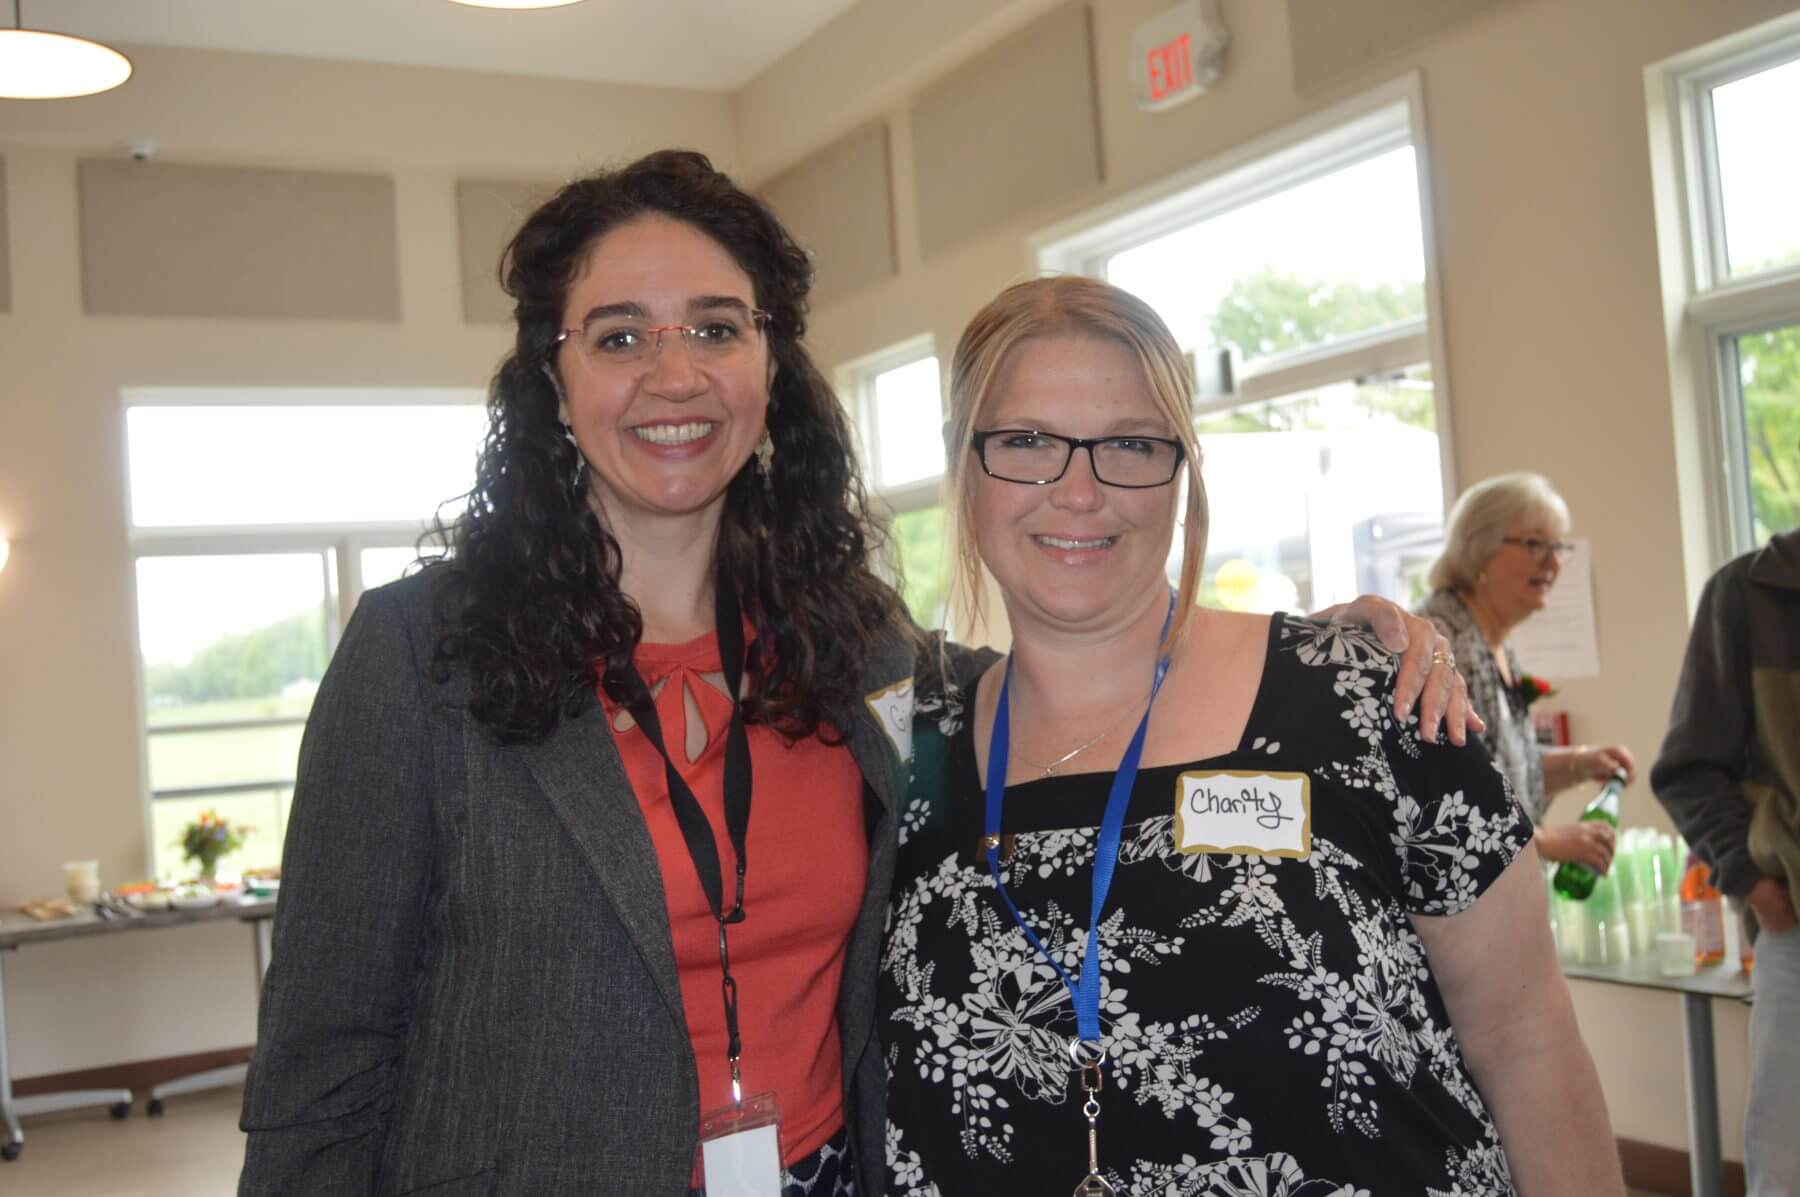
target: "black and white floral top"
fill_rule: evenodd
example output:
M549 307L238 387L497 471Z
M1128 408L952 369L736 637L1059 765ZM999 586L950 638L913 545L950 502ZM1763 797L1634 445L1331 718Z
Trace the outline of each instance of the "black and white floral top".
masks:
M1495 1126L1471 1081L1410 914L1450 915L1468 908L1528 842L1530 826L1483 751L1425 744L1392 717L1393 659L1363 633L1278 615L1272 620L1264 675L1241 745L1224 757L1139 772L1099 933L1103 951L1101 1019L1108 1042L1098 1139L1101 1172L1118 1193L1186 1197L1512 1194L1513 1188ZM1075 1021L1068 990L1013 923L975 851L982 831L982 788L960 693L921 697L914 716L915 781L907 806L878 998L890 1078L889 1170L894 1197L978 1197L1071 1192L1088 1170L1083 1098L1066 1049ZM1004 831L1017 835L1004 869L1010 894L1041 939L1074 977L1087 937L1095 837L1112 774L1047 778L1009 788ZM1307 774L1311 788L1311 853L1299 858L1178 852L1173 813L1183 771L1224 769Z

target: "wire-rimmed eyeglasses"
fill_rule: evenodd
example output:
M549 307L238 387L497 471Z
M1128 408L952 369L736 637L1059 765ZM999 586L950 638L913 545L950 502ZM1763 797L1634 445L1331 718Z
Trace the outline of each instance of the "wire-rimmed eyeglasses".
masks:
M733 303L710 313L693 324L652 325L633 315L611 313L592 316L579 328L562 328L552 343L552 352L567 343L587 367L601 369L635 367L651 361L661 348L665 332L679 332L691 359L726 364L747 354L759 332L765 331L771 319L769 312Z
M1533 536L1526 537L1503 537L1501 543L1515 545L1524 549L1538 562L1548 561L1553 555L1559 561L1567 558L1576 551L1577 545L1573 542L1557 540L1547 540Z
M1186 454L1180 441L1136 434L1095 438L1074 438L1032 429L997 429L973 432L970 440L986 474L993 478L1018 484L1047 485L1063 478L1077 449L1087 449L1096 480L1117 488L1140 489L1159 487L1171 483Z

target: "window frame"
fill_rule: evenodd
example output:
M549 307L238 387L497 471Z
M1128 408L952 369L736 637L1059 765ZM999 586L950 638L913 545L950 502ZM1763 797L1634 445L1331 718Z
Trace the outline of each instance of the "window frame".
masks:
M1712 101L1713 89L1800 58L1800 13L1793 13L1645 68L1646 99L1662 267L1671 388L1676 428L1677 482L1682 504L1689 599L1695 601L1706 577L1722 563L1756 547L1744 414L1736 345L1738 337L1800 323L1800 264L1730 277Z
M880 442L876 400L876 381L881 375L927 359L937 361L939 424L943 424L946 387L945 363L937 352L935 336L924 332L847 362L835 370L838 392L847 406L865 464L864 479L873 508L887 521L891 532L900 517L942 506L948 466L947 458L937 473L899 485L885 485L880 476ZM945 568L953 568L951 542L953 521L947 508L943 513L944 524ZM898 534L890 539L891 560L896 571L902 569ZM942 623L947 627L956 616L953 601L944 608ZM899 583L899 573L885 579L891 584Z
M142 646L137 564L147 558L237 557L267 554L319 554L323 575L324 658L328 664L364 590L361 554L366 549L415 547L429 528L430 520L163 526L139 526L133 521L128 412L134 408L157 406L245 408L287 406L333 407L482 405L487 400L482 390L469 388L409 388L357 390L346 388L124 388L120 397L122 519L128 543L131 665L139 734L137 738L146 876L156 876L155 803L161 800L275 792L285 814L296 781L292 765L286 776L191 787L152 787L149 748L153 736L303 725L309 716L282 715L210 723L152 727Z
M885 485L880 476L880 443L876 403L876 380L881 375L930 358L938 360L939 423L943 420L944 373L942 360L937 356L934 337L926 332L846 363L838 372L840 393L846 396L867 465L865 476L870 495L883 504L891 517L933 507L940 501L946 471L898 485Z
M1418 184L1425 316L1239 365L1231 393L1196 401L1195 420L1314 388L1388 373L1424 362L1432 369L1435 421L1446 512L1457 492L1451 394L1444 335L1429 143L1426 133L1421 75L1413 71L1382 86L1346 100L1035 234L1028 241L1040 272L1104 276L1104 263L1114 254L1259 201L1404 146L1412 147Z

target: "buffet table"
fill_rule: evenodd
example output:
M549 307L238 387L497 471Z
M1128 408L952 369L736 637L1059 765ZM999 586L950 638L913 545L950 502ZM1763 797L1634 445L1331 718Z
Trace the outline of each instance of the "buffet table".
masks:
M91 912L47 922L34 921L18 913L0 915L0 1118L6 1137L0 1141L0 1159L11 1161L19 1157L25 1141L18 1117L98 1105L110 1105L116 1118L128 1115L133 1096L129 1090L74 1090L14 1099L7 1049L4 974L7 953L75 938L151 931L229 919L244 922L252 933L258 992L269 955L269 926L277 904L274 897L226 897L214 905L202 908L104 916ZM158 1112L162 1097L242 1080L243 1064L178 1079L155 1087L150 1094L150 1112Z
M1588 965L1563 962L1561 968L1567 978L1665 991L1680 995L1682 1003L1686 1068L1690 1174L1694 1197L1720 1197L1723 1191L1723 1165L1715 1059L1712 1001L1720 999L1750 1002L1752 980L1733 963L1702 969L1693 976L1663 976L1653 954L1617 963Z

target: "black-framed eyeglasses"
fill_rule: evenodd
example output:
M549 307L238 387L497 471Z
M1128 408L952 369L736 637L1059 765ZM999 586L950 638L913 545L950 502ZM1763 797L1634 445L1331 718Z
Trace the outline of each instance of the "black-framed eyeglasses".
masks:
M1503 537L1501 543L1515 545L1525 549L1535 560L1544 561L1553 556L1559 560L1566 559L1577 549L1575 542L1546 540L1538 537Z
M975 431L970 440L986 474L1000 480L1021 484L1046 485L1062 479L1077 449L1087 449L1095 477L1101 483L1118 488L1143 489L1163 486L1171 483L1185 456L1182 443L1174 439L1136 435L1091 438L1073 438L1037 430L1016 428Z

